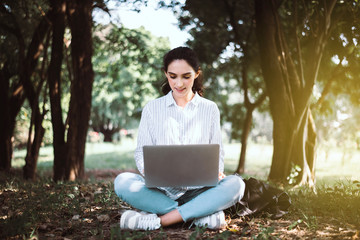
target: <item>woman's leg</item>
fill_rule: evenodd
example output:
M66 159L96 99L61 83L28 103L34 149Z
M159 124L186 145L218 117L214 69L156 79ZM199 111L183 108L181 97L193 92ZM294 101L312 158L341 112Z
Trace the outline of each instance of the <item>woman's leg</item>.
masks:
M178 223L183 222L183 221L182 217L177 209L171 211L170 212L165 214L165 215L160 216L161 224L164 227L172 225Z
M178 203L170 198L164 193L157 189L151 189L146 187L144 179L141 175L133 173L127 172L118 175L114 181L114 186L115 192L121 199L137 209L148 212L162 215L172 211L178 207Z
M245 188L245 184L241 177L233 175L230 175L220 181L218 185L200 194L193 199L177 208L178 211L184 221L187 221L194 218L198 218L206 216L227 208L230 207L242 199L244 192Z

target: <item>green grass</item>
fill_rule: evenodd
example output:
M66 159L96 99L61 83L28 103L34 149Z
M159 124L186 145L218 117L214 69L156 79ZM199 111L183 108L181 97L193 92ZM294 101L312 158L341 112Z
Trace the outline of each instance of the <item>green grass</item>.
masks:
M316 172L317 182L320 184L334 184L340 180L360 180L360 150L343 150L338 148L334 148L325 153L324 149L319 148L317 153ZM110 143L87 143L86 148L85 165L86 169L118 169L120 170L135 169L136 167L133 157L136 144L136 140L125 139L120 143L116 144ZM268 176L272 159L272 145L268 144L257 144L249 142L246 159L245 172L246 175L264 179ZM231 144L224 144L225 156L225 171L229 174L234 172L237 167L240 153L240 143L233 143ZM40 154L38 162L38 171L49 170L53 167L53 150L51 145L40 149ZM14 151L14 157L12 165L19 168L24 165L25 150Z
M305 187L300 187L287 190L292 200L292 205L289 212L281 221L271 220L265 217L239 220L237 227L221 232L210 232L203 229L188 230L183 227L162 230L155 232L130 232L120 230L118 226L119 216L119 210L129 207L117 197L113 191L112 181L89 181L63 182L55 183L49 178L44 177L34 182L26 182L19 176L1 176L0 183L0 238L23 239L61 239L65 238L76 239L160 239L176 237L186 233L189 239L211 238L216 239L238 239L244 236L250 239L292 239L303 233L300 238L307 239L321 238L325 236L329 238L348 239L357 235L356 230L360 230L360 184L359 180L360 164L360 151L354 151L343 158L343 150L333 148L327 156L320 148L317 159L317 184L316 193ZM87 143L85 165L87 169L132 169L136 168L133 157L136 142L127 138L122 144L102 143ZM266 179L271 165L272 151L272 145L250 143L247 153L246 174L260 178ZM240 150L240 143L224 144L226 154L225 159L225 168L228 173L232 173L237 167ZM42 147L38 164L38 170L51 170L53 162L52 147ZM23 167L26 152L23 150L14 152L13 167ZM99 217L104 215L109 216L109 220L101 221Z
M289 190L290 195L292 199L292 207L289 215L299 220L310 230L316 231L321 228L320 224L328 223L334 225L340 225L344 227L351 225L358 229L360 228L360 181L352 181L342 180L335 183L330 187L326 184L318 184L316 191L316 193L305 187L297 188Z

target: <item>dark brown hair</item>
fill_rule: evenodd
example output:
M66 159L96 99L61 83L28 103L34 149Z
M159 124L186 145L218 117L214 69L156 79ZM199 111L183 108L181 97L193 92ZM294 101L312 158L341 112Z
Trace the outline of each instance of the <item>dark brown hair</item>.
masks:
M162 70L166 72L167 72L169 64L175 60L184 60L192 67L195 72L195 73L200 72L198 77L194 80L194 84L192 88L192 90L195 94L196 92L201 96L203 96L204 89L203 84L203 78L198 58L195 52L191 49L187 47L178 47L171 50L163 56L163 66ZM165 95L171 91L171 89L167 79L163 82L161 89L162 91Z

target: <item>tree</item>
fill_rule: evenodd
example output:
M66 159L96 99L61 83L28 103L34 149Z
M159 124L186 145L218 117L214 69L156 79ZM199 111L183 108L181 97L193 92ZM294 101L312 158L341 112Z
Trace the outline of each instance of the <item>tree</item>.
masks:
M2 61L1 77L4 94L3 101L0 105L3 112L1 123L4 134L1 138L0 146L1 154L0 161L2 170L9 170L11 166L12 148L12 138L14 131L16 117L26 97L32 110L32 113L26 159L26 164L24 168L24 178L34 178L35 174L36 164L40 146L44 133L42 122L44 114L40 112L38 103L43 81L38 78L31 79L37 65L40 54L43 48L43 41L49 27L49 23L46 16L40 17L39 11L34 8L23 8L22 4L26 4L25 0L24 2L5 2L0 5L1 16L4 20L0 27L5 34L3 38L5 47L3 52L6 54ZM18 49L15 55L8 53L5 42L13 38L17 44L7 43L10 49ZM31 134L33 125L35 130L33 140ZM27 22L27 18L32 20ZM36 28L31 27L35 24Z
M67 1L67 15L72 36L71 43L71 49L73 77L73 81L71 84L71 95L68 115L69 121L69 128L67 134L67 148L65 152L66 156L65 168L65 176L61 176L67 180L73 180L84 177L84 161L85 145L90 118L92 86L94 78L91 59L93 50L92 47L92 18L93 0L78 0L76 1Z
M290 173L296 169L301 169L295 183L306 183L313 185L315 178L315 163L314 159L316 140L316 132L310 106L313 89L319 74L319 69L322 62L328 39L332 37L339 38L339 32L334 29L341 29L343 24L338 24L338 20L341 20L343 16L354 11L359 6L354 2L347 4L335 0L329 1L319 1L303 2L293 1L289 2L256 0L255 5L257 38L259 43L261 58L261 65L270 101L270 109L274 124L273 134L274 140L274 150L271 170L269 176L269 180L286 182ZM351 20L345 22L351 25Z
M66 161L67 153L65 138L65 124L63 120L63 116L61 103L62 95L61 72L63 57L64 38L66 13L66 0L59 1L53 0L50 2L54 13L52 16L52 36L51 59L48 71L49 98L50 100L52 125L53 129L53 139L54 161L54 180L57 180L65 178Z
M153 36L142 28L133 30L114 24L110 24L105 26L97 25L94 34L95 55L93 59L94 63L95 79L92 103L91 126L95 131L101 132L104 136L104 141L112 141L112 136L122 128L127 128L136 117L140 111L144 103L158 94L156 83L163 78L163 74L161 70L162 64L162 56L170 49L168 40L162 38L158 38Z

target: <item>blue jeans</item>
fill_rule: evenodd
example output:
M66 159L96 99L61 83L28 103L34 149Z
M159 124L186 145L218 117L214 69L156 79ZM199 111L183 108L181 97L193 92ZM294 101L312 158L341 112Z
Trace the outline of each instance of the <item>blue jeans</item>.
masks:
M241 177L233 175L228 176L223 179L214 187L191 190L187 192L177 200L173 200L166 195L163 191L155 188L146 188L144 178L138 174L126 172L118 175L114 182L114 186L115 192L119 197L121 199L135 208L144 211L161 215L165 214L173 210L177 209L185 222L194 218L198 218L212 214L218 211L223 210L232 206L242 199L245 188L245 184Z

